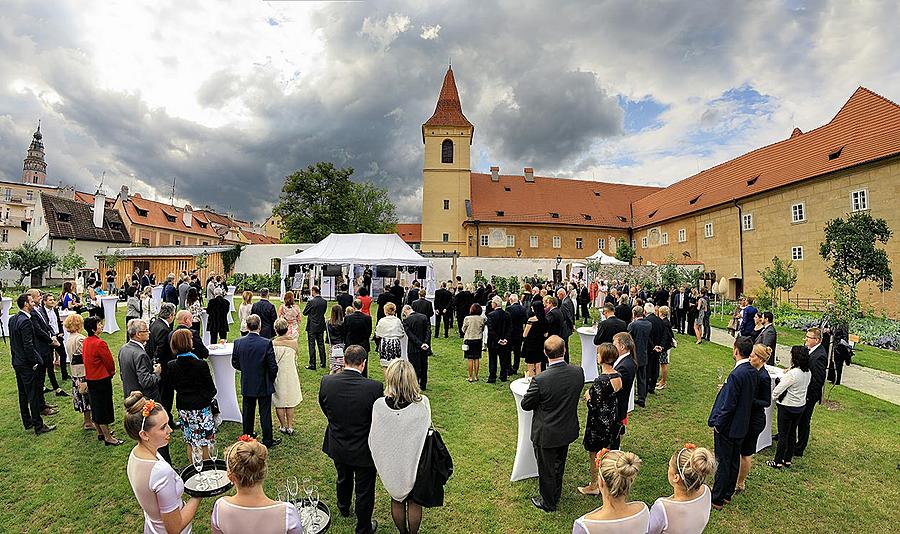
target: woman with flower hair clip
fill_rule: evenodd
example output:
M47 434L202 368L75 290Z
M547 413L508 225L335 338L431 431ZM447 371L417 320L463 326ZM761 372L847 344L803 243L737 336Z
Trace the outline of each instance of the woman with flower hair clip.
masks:
M214 534L235 534L251 532L255 534L301 534L303 530L298 510L289 503L272 500L265 495L263 483L267 473L267 450L266 446L247 435L242 435L235 444L227 448L224 455L227 467L227 476L237 490L235 495L220 498L215 502L211 517L211 529Z
M691 443L687 443L673 455L668 464L668 481L674 491L672 496L657 499L650 510L649 534L699 534L703 532L709 519L711 506L711 492L705 481L715 471L716 463L713 453L706 448L698 447Z
M633 453L616 450L603 449L597 455L598 473L597 482L603 502L602 506L578 518L573 525L573 534L646 534L649 526L649 512L645 503L639 501L629 502L628 497L641 465L641 459Z
M143 533L148 534L190 534L192 521L197 511L200 499L192 498L185 504L182 500L184 484L177 472L158 454L158 449L168 444L172 430L168 425L169 418L162 405L151 399L146 399L140 391L133 391L125 401L126 414L124 424L127 435L138 442L128 457L127 475L133 491L143 511L145 523Z

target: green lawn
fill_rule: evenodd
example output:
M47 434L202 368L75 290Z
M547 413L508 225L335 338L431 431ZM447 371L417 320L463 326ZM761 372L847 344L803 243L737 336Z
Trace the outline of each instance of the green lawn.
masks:
M853 363L861 366L888 372L895 374L900 374L900 352L893 351L856 343L853 359ZM785 345L803 345L805 335L803 331L776 324L776 329L778 333L778 343ZM712 314L710 321L711 326L726 329L731 317Z
M831 395L841 408L832 412L820 407L814 418L813 437L807 453L790 471L773 471L763 465L773 454L767 451L758 455L746 492L720 513L714 511L707 532L888 532L900 522L897 446L900 440L900 407L839 386ZM569 533L573 519L599 505L599 500L578 495L574 487L587 483L587 457L579 441L571 446L559 512L548 515L531 507L529 498L537 493L537 479L509 483L516 442L516 413L507 384L468 383L457 337L435 341L436 354L431 360L429 390L434 420L454 457L455 473L448 483L445 507L426 511L422 532L443 533ZM114 448L100 446L92 433L83 432L69 399L59 399L60 414L48 419L61 428L40 438L23 431L18 414L14 376L8 363L2 372L0 474L0 532L104 533L142 531L142 515L124 474L130 445ZM644 462L631 497L651 504L657 497L670 494L665 474L670 454L687 441L711 447L712 435L705 422L715 395L716 367L730 368L730 350L711 344L693 345L685 336L673 355L669 388L648 400L648 408L635 411L623 447L637 453ZM298 408L297 433L271 452L267 490L272 497L288 475L309 476L319 484L323 501L334 506L334 466L320 450L325 422L315 399L322 370L315 373L303 369L307 355L302 349L299 361L304 399ZM389 499L379 482L375 514L384 532L395 531L389 513ZM193 532L208 533L212 500L202 502ZM226 423L220 430L220 442L233 441L240 433L240 424ZM173 458L178 466L188 464L178 432L173 437ZM351 533L355 520L337 517L332 532ZM123 332L105 337L115 351L124 341ZM114 427L123 438L120 406ZM8 345L0 345L0 355L9 363ZM581 354L576 335L572 340L573 354ZM371 375L380 379L381 371L376 368Z

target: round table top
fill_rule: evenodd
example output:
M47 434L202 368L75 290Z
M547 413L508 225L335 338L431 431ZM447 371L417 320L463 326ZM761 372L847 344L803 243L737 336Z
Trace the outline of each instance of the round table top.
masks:
M511 382L509 387L514 394L520 396L524 396L530 384L530 379L525 377L517 379Z
M597 328L590 326L583 326L576 329L577 332L582 335L595 336L597 332Z
M120 297L113 295L108 295L106 296L102 296L98 298L102 301L106 301L113 300L118 301Z
M218 356L231 355L233 351L233 343L228 343L222 344L218 343L207 346L210 356Z

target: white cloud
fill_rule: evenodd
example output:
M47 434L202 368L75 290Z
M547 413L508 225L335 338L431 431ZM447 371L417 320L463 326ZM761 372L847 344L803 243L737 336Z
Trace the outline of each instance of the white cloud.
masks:
M420 37L425 40L433 40L438 38L441 28L441 24L436 24L431 26L424 25L421 27L422 31L420 34Z
M366 36L374 42L382 49L388 49L393 41L401 34L407 31L411 25L411 21L408 16L396 13L393 13L381 19L368 17L363 20L362 27L360 31L360 35Z

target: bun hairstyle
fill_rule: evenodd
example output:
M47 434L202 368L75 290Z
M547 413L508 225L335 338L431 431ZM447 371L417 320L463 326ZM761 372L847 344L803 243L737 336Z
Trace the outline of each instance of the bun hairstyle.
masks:
M130 395L125 399L124 405L126 410L124 424L126 432L133 440L140 441L140 433L143 428L147 428L145 419L148 419L163 411L162 405L150 399L146 399L140 391L132 391ZM149 412L147 416L144 415L145 407L149 407Z
M768 362L768 361L771 356L771 348L767 346L760 344L754 344L752 351L752 355L760 359L764 362Z
M702 447L697 448L694 444L688 443L673 455L672 460L681 479L681 483L688 492L692 492L697 490L704 484L706 480L716 469L716 461L712 452L706 448Z
M642 461L636 454L617 450L609 451L603 450L598 455L598 474L603 480L612 498L627 497L640 469Z
M225 457L228 472L234 475L240 487L251 487L260 483L265 479L267 472L267 459L268 451L266 446L254 439L242 436L240 440L226 450Z

